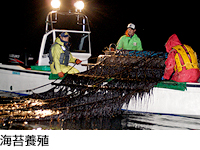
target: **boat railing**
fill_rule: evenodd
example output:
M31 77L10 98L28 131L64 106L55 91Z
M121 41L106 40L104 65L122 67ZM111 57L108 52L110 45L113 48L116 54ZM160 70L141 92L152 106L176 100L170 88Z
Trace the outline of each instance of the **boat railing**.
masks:
M77 25L81 25L82 27L82 31L86 31L86 25L88 29L89 32L90 30L89 21L87 16L82 13L78 12L77 14L77 12L73 13L71 11L67 12L54 11L50 11L52 12L49 12L46 18L46 24L45 33L47 33L49 31L54 29L54 24L57 23L58 18L58 14L61 15L71 16L74 15L76 16L76 21ZM50 30L49 28L50 25Z
M49 60L48 56L49 54L49 50L51 47L51 46L55 41L59 34L63 32L67 32L73 34L80 34L78 37L72 38L72 43L73 45L75 40L76 44L79 42L79 46L75 49L72 51L75 52L81 53L81 55L87 55L86 57L91 56L91 50L90 33L91 33L89 24L88 17L82 13L81 12L77 12L73 13L71 11L67 12L53 11L50 12L49 12L46 18L46 24L45 33L43 37L40 49L38 63L39 66L44 65L49 65ZM78 29L74 30L62 29L54 29L54 23L55 25L58 21L58 15L67 16L76 16L76 23L79 27L79 31ZM83 50L83 45L84 47L85 43L87 43L87 50ZM80 26L82 26L82 28L80 31Z

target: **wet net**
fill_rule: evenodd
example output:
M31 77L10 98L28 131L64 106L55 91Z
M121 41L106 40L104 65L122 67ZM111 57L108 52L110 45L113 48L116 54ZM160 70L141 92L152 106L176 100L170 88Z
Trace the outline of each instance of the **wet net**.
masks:
M106 55L102 57L98 63L92 66L89 70L82 73L72 75L68 74L60 83L51 82L55 86L48 91L38 94L32 94L31 96L22 98L13 98L12 103L0 104L0 118L4 121L22 121L49 120L57 119L58 120L87 118L104 117L112 117L121 114L121 108L124 103L128 103L131 98L137 95L141 96L145 93L149 93L152 88L161 80L164 70L164 63L166 58L166 54L161 52L157 53L144 51L143 52L135 51L122 51L112 55Z

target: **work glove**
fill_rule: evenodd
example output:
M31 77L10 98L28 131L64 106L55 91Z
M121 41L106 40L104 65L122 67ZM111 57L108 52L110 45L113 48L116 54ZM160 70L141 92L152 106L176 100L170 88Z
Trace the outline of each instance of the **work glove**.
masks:
M64 73L63 72L59 72L61 73L58 73L58 75L60 78L64 77Z
M76 59L75 63L78 64L80 64L82 61L78 59Z

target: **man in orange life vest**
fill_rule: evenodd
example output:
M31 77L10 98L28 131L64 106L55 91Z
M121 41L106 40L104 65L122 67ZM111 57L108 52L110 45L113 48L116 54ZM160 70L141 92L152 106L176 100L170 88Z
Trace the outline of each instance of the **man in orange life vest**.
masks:
M174 34L171 36L170 37L165 45L167 53L169 53L168 56L167 60L165 62L166 67L165 68L165 72L163 78L162 76L163 81L165 79L169 80L172 74L171 80L173 80L177 82L197 82L199 78L200 74L197 58L196 52L194 52L192 48L189 46L184 44L182 45L176 34ZM172 76L173 71L174 73Z

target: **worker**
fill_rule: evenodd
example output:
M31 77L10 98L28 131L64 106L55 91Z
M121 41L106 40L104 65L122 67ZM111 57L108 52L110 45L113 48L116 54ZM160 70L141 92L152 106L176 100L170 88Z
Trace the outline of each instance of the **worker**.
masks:
M135 34L136 30L135 25L133 23L129 23L127 27L127 29L125 33L125 35L121 36L117 43L117 49L119 50L123 49L124 50L136 50L141 51L143 50L140 38Z
M51 73L54 74L59 74L57 75L61 78L65 76L64 75L65 73L72 74L79 73L79 71L75 68L71 66L68 65L68 63L73 63L80 64L82 61L72 56L72 55L69 50L70 48L69 37L71 36L66 32L62 32L59 37L57 37L55 42L51 47L49 54L49 60L50 58L49 64L50 62Z
M171 79L177 82L197 82L199 78L200 73L198 65L197 56L196 54L190 46L184 44L182 45L176 34L174 34L171 36L170 37L165 45L166 49L166 52L169 53L168 56L167 60L165 62L165 66L166 64L164 75L162 78L162 80L166 80L165 79L169 80L171 76Z

